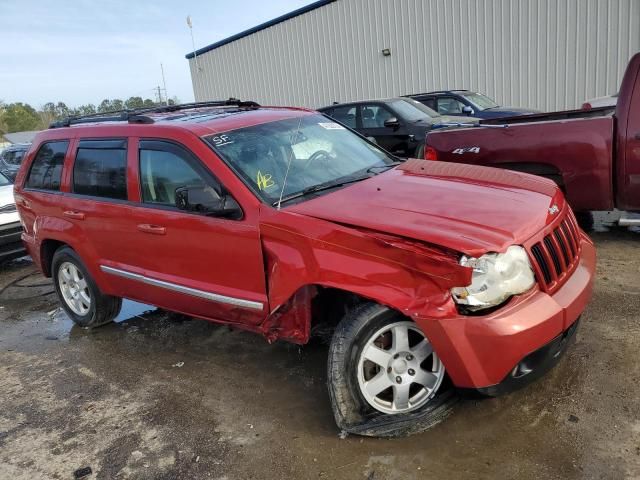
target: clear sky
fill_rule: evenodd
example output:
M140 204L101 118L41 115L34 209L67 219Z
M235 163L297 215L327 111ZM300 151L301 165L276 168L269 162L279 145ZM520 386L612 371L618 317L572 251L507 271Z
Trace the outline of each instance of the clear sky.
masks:
M186 54L192 50L191 38L186 22L187 15L191 15L196 48L200 48L312 2L311 0L6 0L0 0L0 99L7 103L21 101L38 107L48 101L62 101L73 107L87 103L97 104L104 98L127 98L131 96L154 98L154 87L161 85L160 62L164 67L167 89L170 97L177 96L181 102L193 101L193 93Z

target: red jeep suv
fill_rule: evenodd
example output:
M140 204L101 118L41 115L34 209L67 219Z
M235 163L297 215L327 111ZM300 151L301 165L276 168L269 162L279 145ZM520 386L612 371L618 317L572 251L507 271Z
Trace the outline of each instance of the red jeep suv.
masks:
M371 435L395 435L425 429L443 416L457 389L474 389L490 396L519 387L548 370L563 352L591 295L595 263L594 245L580 229L560 190L551 181L525 174L475 166L397 159L353 131L319 113L305 109L265 107L234 99L68 119L37 135L16 178L15 193L27 249L46 276L52 276L63 308L78 325L91 328L114 320L124 297L211 321L229 324L264 335L268 339L307 343L312 328L321 322L334 327L328 362L328 387L336 421L343 431Z

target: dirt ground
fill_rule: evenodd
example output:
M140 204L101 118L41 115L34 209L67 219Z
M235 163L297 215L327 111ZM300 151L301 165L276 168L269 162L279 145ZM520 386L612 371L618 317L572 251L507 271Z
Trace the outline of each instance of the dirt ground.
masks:
M338 436L325 387L326 347L316 343L302 348L285 344L268 345L261 337L173 315L128 301L116 323L91 331L76 328L59 308L51 283L39 275L29 260L19 260L0 268L0 479L71 479L78 468L91 467L91 479L256 479L279 478L312 479L465 479L607 479L640 478L640 233L617 229L609 231L601 225L593 235L599 251L598 272L594 298L583 316L577 340L555 369L541 380L516 393L496 399L462 401L447 420L424 434L393 440Z

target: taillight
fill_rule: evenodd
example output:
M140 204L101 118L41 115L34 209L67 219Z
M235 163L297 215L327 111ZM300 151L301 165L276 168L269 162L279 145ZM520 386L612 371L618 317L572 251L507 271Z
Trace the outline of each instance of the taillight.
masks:
M436 151L433 147L429 146L426 146L424 152L424 159L427 160L432 161L436 161L438 160Z
M584 104L583 102L582 109L585 110L589 110L593 107L592 106L589 102L585 102Z

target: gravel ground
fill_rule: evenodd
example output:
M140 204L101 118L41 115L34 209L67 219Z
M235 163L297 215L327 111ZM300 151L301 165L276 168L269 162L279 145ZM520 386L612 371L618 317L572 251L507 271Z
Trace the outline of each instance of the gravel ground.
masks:
M71 479L79 468L90 467L92 479L253 479L280 478L409 479L428 478L607 479L640 478L640 322L640 233L618 229L608 231L601 217L594 236L598 249L598 273L594 297L586 311L575 343L552 372L524 390L496 399L462 401L449 419L424 434L392 440L337 436L325 386L326 347L316 343L302 348L285 344L269 345L260 337L127 302L118 322L89 332L74 326L59 308L51 283L39 275L28 260L18 260L0 269L0 479Z

